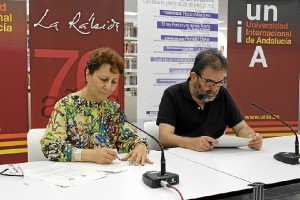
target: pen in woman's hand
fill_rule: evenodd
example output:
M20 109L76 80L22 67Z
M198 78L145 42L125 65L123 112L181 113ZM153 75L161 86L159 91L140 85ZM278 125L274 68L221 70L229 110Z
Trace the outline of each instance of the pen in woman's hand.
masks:
M110 148L99 136L95 136L95 137L100 143L104 145L108 148ZM117 155L117 159L120 160L120 159Z

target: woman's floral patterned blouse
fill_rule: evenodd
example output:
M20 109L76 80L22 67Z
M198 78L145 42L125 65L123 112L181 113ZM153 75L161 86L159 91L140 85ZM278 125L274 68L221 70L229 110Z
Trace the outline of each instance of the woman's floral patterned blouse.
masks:
M129 152L139 143L143 143L147 145L145 139L140 138L125 121L125 115L119 104L107 99L104 100L99 103L85 100L76 93L73 93L63 98L56 103L43 137L40 141L44 155L50 160L55 161L71 161L72 157L72 151L73 147L84 149L92 149L97 147L106 146L117 149L119 153L125 153ZM97 134L106 143L101 145L95 137Z

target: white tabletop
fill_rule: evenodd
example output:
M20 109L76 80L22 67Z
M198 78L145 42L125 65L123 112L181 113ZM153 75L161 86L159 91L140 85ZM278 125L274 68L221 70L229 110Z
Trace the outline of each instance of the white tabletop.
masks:
M258 152L247 147L239 148L216 148L211 151L205 152L196 152L191 150L179 148L170 149L169 152L180 157L183 157L192 160L202 166L212 167L217 170L222 171L250 182L261 182L267 184L276 183L300 178L300 169L299 165L291 165L278 161L273 158L274 154L281 152L295 152L295 136L287 136L283 137L269 138L265 139L262 149Z
M153 165L139 166L131 166L127 171L111 175L105 178L90 182L86 184L79 185L66 188L62 188L46 182L26 176L26 173L24 179L16 177L8 177L0 176L0 181L1 199L19 200L20 199L44 199L42 200L65 199L80 200L88 198L96 199L128 199L132 200L149 199L181 199L175 190L168 188L159 188L153 189L145 185L142 180L142 174L148 171L160 171L160 151L151 151L149 157L155 162ZM168 172L177 173L180 179L179 184L175 185L182 193L184 198L188 199L207 196L234 191L249 189L248 183L239 179L235 178L198 164L193 161L182 158L176 155L171 154L165 151ZM48 165L50 161L41 161L39 162L33 162L18 164L22 169L29 169ZM7 165L0 165L0 170L4 169Z

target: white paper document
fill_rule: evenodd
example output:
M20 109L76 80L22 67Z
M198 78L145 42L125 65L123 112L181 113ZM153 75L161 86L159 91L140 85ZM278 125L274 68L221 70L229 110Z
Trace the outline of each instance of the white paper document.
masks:
M107 165L103 165L94 163L68 162L62 162L52 163L49 165L32 169L28 169L24 171L25 176L28 176L40 179L54 184L63 187L67 187L85 183L109 176L108 172L115 173L125 171L129 168L128 162L115 161L112 163Z
M80 162L81 163L77 162L68 163L71 165L81 169L89 169L94 170L111 173L116 173L120 172L125 171L130 167L127 161L120 161L116 160L111 163L112 164L104 165L94 163L90 163L84 162L86 163Z
M221 137L217 139L219 142L219 144L213 146L216 147L240 147L247 146L249 144L250 140L249 138L245 138L233 136L223 135Z
M67 187L76 185L88 182L105 177L107 175L103 172L95 171L96 170L84 169L80 169L67 163L54 163L49 165L38 168L31 169L25 170L24 171L25 176L29 176L43 180L54 184L63 187Z

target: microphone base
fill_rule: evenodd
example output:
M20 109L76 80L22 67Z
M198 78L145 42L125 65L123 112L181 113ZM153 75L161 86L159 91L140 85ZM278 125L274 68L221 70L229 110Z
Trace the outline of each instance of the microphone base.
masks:
M179 183L179 175L174 173L167 172L163 175L161 175L161 172L153 171L149 171L145 173L144 173L142 178L144 183L151 188L157 188L162 187L160 183L163 179L163 181L167 181L169 184L174 185Z
M275 153L274 158L277 160L287 164L293 164L291 165L299 164L299 160L300 156L299 154L297 154L289 152L280 152L276 154Z

